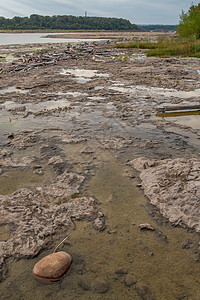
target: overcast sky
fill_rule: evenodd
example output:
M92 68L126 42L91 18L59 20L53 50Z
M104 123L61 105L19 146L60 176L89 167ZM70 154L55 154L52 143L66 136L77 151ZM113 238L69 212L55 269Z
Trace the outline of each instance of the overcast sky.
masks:
M182 10L187 11L193 1L196 6L200 1L198 0L126 0L100 0L98 1L90 0L21 0L0 0L0 16L3 16L7 18L11 18L14 16L30 16L31 14L50 15L68 15L83 16L87 10L88 16L93 16L116 17L129 19L132 23L141 24L178 24L180 15Z

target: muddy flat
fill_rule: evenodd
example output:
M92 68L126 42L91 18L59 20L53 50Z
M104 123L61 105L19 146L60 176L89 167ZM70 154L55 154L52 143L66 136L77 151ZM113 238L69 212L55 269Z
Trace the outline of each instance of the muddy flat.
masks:
M103 39L95 42L49 44L5 45L0 47L0 183L1 217L0 230L1 272L3 299L32 299L34 293L36 299L62 299L88 299L199 299L200 293L198 276L200 256L199 244L200 218L199 200L200 196L200 60L195 58L169 57L165 58L147 57L144 50L135 49L121 50L111 47L122 40L143 39L156 40L160 34L150 33L89 33L76 33L77 38ZM67 252L74 258L70 273L59 282L52 285L43 285L33 279L32 269L39 259L53 252L55 248L67 235L69 237L58 249ZM61 34L61 38L72 38L73 33Z

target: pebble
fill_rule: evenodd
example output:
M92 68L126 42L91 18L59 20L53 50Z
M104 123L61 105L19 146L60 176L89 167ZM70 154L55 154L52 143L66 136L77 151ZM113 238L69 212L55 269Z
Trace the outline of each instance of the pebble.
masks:
M37 175L38 175L42 176L44 173L45 172L41 169L36 169L33 173Z
M78 281L78 285L85 291L87 291L91 289L91 287L89 283L90 282L85 281L81 279Z
M72 258L71 257L68 253L64 252L59 252L53 253L51 254L46 256L38 262L35 265L33 269L33 273L36 279L41 282L47 284L56 281L60 280L67 272L70 268L72 262Z
M141 299L146 300L154 300L155 298L150 289L146 284L141 283L137 283L136 286L136 290L138 294L141 298Z
M130 274L127 274L124 280L124 284L129 287L130 287L134 284L136 283L136 279L134 275Z
M142 224L141 224L137 227L141 230L146 230L155 231L155 228L149 224L148 223L144 223Z
M108 284L105 280L100 278L96 278L93 282L92 284L92 288L94 292L101 294L107 292L109 288Z
M93 224L93 226L96 230L101 231L103 231L104 230L106 226L105 225L105 218L103 217L100 217L96 218Z
M119 277L120 276L124 275L128 273L128 268L124 267L119 267L119 268L115 270L115 275L116 273Z

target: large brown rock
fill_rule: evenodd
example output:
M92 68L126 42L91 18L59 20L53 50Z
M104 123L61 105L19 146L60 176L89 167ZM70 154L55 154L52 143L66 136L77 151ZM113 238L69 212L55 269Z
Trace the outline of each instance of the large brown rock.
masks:
M58 253L53 253L49 255L48 255L42 259L37 263L35 265L33 269L33 273L36 279L43 283L49 283L60 280L67 272L70 268L72 261L72 259L70 255L65 252L56 252Z

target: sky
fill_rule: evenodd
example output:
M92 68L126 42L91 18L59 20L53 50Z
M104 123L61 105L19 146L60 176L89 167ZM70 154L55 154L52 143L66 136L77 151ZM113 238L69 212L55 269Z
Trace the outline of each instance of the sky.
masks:
M200 2L200 0L127 0L99 0L97 1L91 0L22 0L0 0L0 16L11 18L15 16L30 16L31 14L48 15L50 16L55 15L65 15L84 16L86 10L88 16L114 17L127 19L136 24L178 24L180 15L183 10L187 12L193 1L194 6Z

